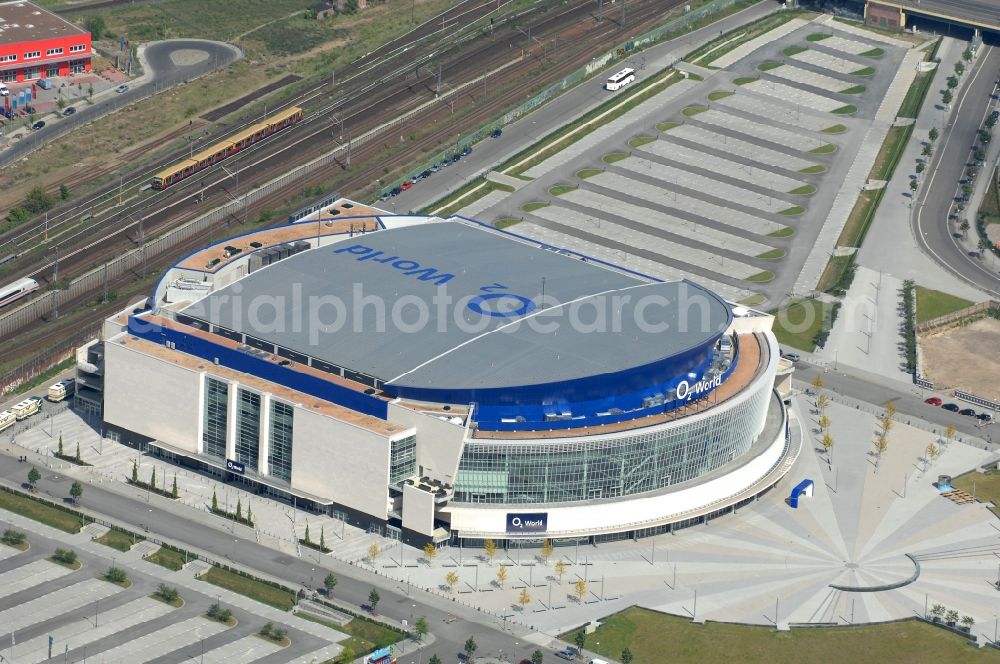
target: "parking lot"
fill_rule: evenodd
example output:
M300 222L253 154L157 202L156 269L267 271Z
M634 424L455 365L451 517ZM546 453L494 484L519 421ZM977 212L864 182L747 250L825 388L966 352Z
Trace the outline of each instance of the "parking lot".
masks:
M813 288L826 259L812 249L819 242L833 246L847 213L821 236L824 224L857 196L873 163L882 132L887 131L913 73L899 69L908 49L896 42L824 19L782 31L723 70L692 69L705 74L680 81L517 175L529 181L512 193L494 191L458 212L485 222L504 220L512 232L579 251L663 279L691 278L731 299L764 306ZM874 151L860 148L876 140Z

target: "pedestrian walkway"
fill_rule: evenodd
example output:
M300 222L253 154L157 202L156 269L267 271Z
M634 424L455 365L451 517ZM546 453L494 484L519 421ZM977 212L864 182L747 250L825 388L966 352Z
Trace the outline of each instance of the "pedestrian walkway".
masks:
M46 582L57 579L73 572L68 568L45 559L37 560L7 572L0 574L0 599L12 595ZM11 551L17 553L16 549L5 547L0 547L4 552Z
M18 631L24 628L80 609L85 606L92 605L95 601L115 595L123 590L120 586L97 578L90 578L28 601L18 606L0 612L0 625L3 625L6 631Z
M193 644L229 629L227 625L214 620L208 620L200 615L181 622L168 625L160 629L131 640L127 643L110 649L101 653L102 660L110 664L142 664L159 658L168 653Z
M839 20L834 15L824 14L816 19L816 24L821 25L827 25L837 30L848 33L861 38L894 46L899 47L907 48L912 46L912 42L896 38L886 34L867 29L854 23L844 20Z
M763 165L793 171L801 171L815 166L818 162L764 147L756 143L728 136L693 124L686 123L670 129L662 134L663 138L668 141L675 138L688 141L693 145L713 149L725 154L733 154L748 160L756 161Z
M757 122L735 115L718 110L711 109L692 118L699 123L711 125L723 130L730 130L746 136L775 144L797 151L806 152L826 146L830 141L815 137L796 131L785 129L772 123Z
M511 187L516 191L525 185L527 181L493 170L487 172L485 177L489 181Z
M836 78L791 65L785 65L767 71L767 74L796 83L834 93L841 93L857 85L857 83Z
M793 18L785 23L742 44L717 58L711 63L713 67L728 68L757 50L791 33L800 28L808 25L809 21L798 18Z
M760 79L741 86L749 91L782 100L788 101L809 108L826 112L831 112L846 106L845 102L791 85L768 79ZM779 71L782 67L771 71Z
M750 184L780 192L789 192L805 185L805 181L791 178L773 171L737 162L722 156L718 156L676 143L670 144L661 139L642 146L636 150L639 154L648 153L679 163L688 168L701 169L731 178L742 180Z
M854 74L867 68L866 65L831 54L809 49L795 54L791 56L792 59L836 72L836 73L849 75Z
M744 88L740 86L735 94L719 99L715 103L763 118L773 123L798 127L808 131L819 132L840 123L831 119L829 115L815 115L809 109L805 109L800 106L769 98L764 98L744 93Z

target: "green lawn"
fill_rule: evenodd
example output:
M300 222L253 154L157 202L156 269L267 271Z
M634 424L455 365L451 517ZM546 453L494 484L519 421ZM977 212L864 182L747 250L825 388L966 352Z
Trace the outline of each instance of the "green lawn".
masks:
M828 154L832 153L836 151L836 146L829 143L810 150L809 152L815 154Z
M866 87L862 85L856 85L841 91L841 94L845 94L856 95L864 93L866 91Z
M862 53L860 54L863 56L875 58L876 57L881 57L885 53L884 49L878 47Z
M76 512L62 510L53 506L33 500L25 496L5 490L0 490L0 508L11 511L44 524L68 533L76 533L80 530L84 517ZM30 466L25 465L25 477Z
M338 644L345 648L349 647L358 656L362 655L398 642L403 639L406 635L378 623L359 618L352 620L343 626L332 623L307 613L302 612L297 615L307 620L326 626L335 631L350 634L349 638ZM347 662L341 662L339 658L327 660L327 664L336 662L340 664L351 664Z
M703 105L690 105L683 109L682 114L687 117L691 117L708 110L708 107Z
M785 250L781 249L774 249L755 256L759 259L770 260L776 260L784 257L786 254Z
M742 86L756 81L758 80L758 77L750 76L746 76L744 77L738 77L733 81L734 85Z
M203 581L222 587L284 611L290 610L295 604L295 596L293 592L275 587L257 580L239 575L214 566L199 578Z
M991 501L994 505L991 510L1000 517L1000 471L993 470L983 474L972 472L953 479L953 486L975 495L977 499L984 501Z
M836 124L822 130L823 133L832 134L839 134L843 133L847 131L847 127L842 124Z
M808 50L808 48L800 45L796 45L785 48L782 52L785 56L790 57L798 54Z
M711 101L715 101L731 96L736 93L734 91L722 90L718 90L713 92L708 95L708 99Z
M758 65L757 69L761 71L767 71L775 69L782 66L783 63L776 61L766 61Z
M807 41L814 42L818 42L830 38L833 34L825 33L814 33L806 37Z
M508 217L497 220L492 223L493 227L500 229L505 229L513 226L517 224L522 222L523 220L519 218Z
M801 206L793 206L779 212L779 214L786 216L794 216L802 214L805 210L805 208Z
M742 304L746 306L755 306L760 304L766 301L766 297L761 294L756 294L749 297L739 301L739 304Z
M636 136L629 140L629 145L634 148L638 148L643 146L656 140L656 137L648 136Z
M144 540L145 538L141 536L126 534L122 532L114 530L109 530L108 532L94 540L96 542L123 552L129 551L133 544Z
M147 561L154 563L171 570L176 571L182 569L185 562L185 557L182 553L161 547L160 549L146 558Z
M705 66L743 44L784 24L788 21L802 14L802 10L786 10L779 13L772 14L752 23L740 26L702 45L687 55L683 60ZM743 6L749 6L753 2L746 2ZM688 30L696 29L692 25Z
M549 189L549 194L553 196L560 196L564 194L577 189L579 187L576 185L564 184L560 184L554 186Z
M847 105L833 110L831 113L840 115L844 115L853 114L857 112L857 107L852 105Z
M974 304L973 302L939 291L917 286L916 291L916 314L918 323L924 322L965 308Z
M765 283L773 280L775 276L773 272L768 271L765 271L752 275L746 278L747 281L755 283Z
M629 153L623 152L614 152L604 155L602 160L606 163L610 164L615 162L620 161L630 156ZM558 194L552 194L555 195L560 195Z
M768 234L769 237L779 238L790 237L795 234L795 229L791 227L785 227L781 229Z
M796 195L810 195L814 194L817 190L815 186L810 184L807 184L796 188L788 192L789 194Z
M854 76L868 77L873 76L875 72L875 69L871 67L866 67L850 73Z
M590 168L582 169L576 173L576 177L580 179L586 179L597 175L603 172L603 169Z
M773 330L780 343L811 352L815 347L813 339L820 330L825 316L827 306L816 300L811 299L795 303L782 311L775 318Z
M817 164L812 166L804 168L799 170L800 173L807 174L817 174L825 172L828 168L824 165L820 164Z
M680 125L682 123L671 121L656 123L656 128L658 131L665 132Z
M942 629L913 620L886 624L818 629L798 629L787 632L777 632L771 628L715 623L696 625L685 619L638 608L631 608L605 619L595 632L587 637L585 648L620 661L622 650L629 648L636 662L643 664L705 664L719 662L738 662L742 664L840 664L856 662L922 664L938 664L942 662L1000 662L1000 651L987 648L978 649L967 645L966 639ZM561 637L573 643L574 632Z
M546 201L533 201L524 204L521 209L526 212L532 212L538 209L546 207L550 205L550 203Z

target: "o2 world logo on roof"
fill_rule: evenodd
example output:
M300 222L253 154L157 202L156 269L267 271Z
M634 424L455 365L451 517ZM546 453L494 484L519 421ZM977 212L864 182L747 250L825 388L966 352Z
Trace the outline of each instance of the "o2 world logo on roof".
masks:
M508 292L508 287L497 282L479 287L480 294L473 297L466 305L473 312L480 315L497 318L510 318L524 316L535 310L538 306L533 300L525 296ZM419 262L402 258L397 255L388 255L384 252L362 244L355 244L334 250L336 254L346 253L356 256L356 260L363 262L367 261L392 267L404 275L413 277L422 282L431 282L438 286L443 286L456 277L454 274L442 272L434 267L422 267Z

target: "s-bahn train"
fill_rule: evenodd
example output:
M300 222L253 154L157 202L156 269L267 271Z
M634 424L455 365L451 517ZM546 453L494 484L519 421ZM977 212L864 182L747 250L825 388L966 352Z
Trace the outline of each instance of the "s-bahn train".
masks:
M304 116L301 108L291 107L246 128L240 132L214 144L185 159L166 168L154 175L151 182L152 189L162 190L188 177L201 170L219 162L261 140L302 120Z
M39 288L38 282L30 278L23 278L0 289L0 307L3 307L25 296Z

